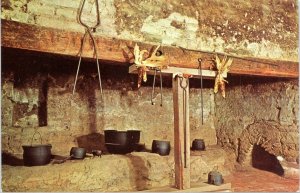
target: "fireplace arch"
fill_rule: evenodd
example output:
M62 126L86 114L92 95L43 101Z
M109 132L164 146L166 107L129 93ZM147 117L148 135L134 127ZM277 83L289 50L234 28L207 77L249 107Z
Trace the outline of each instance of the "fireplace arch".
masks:
M243 166L248 166L270 171L281 175L283 174L283 170L281 165L279 161L275 158L282 155L282 148L281 141L282 135L280 127L278 123L267 121L258 121L251 124L243 131L239 140L238 158L238 162Z

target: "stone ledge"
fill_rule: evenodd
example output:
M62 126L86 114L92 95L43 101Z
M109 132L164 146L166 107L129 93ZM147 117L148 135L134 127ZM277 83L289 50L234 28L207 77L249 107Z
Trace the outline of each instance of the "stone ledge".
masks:
M168 186L174 185L174 159L172 153L168 156L160 156L156 154L145 152L135 152L125 155L103 155L102 157L86 158L83 160L70 160L62 164L49 164L45 166L28 167L20 166L14 166L2 165L2 186L4 191L40 191L44 192L49 191L84 191L88 192L95 191L131 191L151 189L155 187ZM228 167L224 167L226 156L225 151L217 147L208 147L207 151L197 153L191 156L191 182L205 181L209 172L216 166L223 175L229 174Z

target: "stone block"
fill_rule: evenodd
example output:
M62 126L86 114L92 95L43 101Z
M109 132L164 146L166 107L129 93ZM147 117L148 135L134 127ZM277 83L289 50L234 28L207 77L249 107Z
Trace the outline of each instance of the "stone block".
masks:
M53 16L55 13L55 9L57 9L53 6L41 3L40 1L29 1L27 4L27 13L31 14L40 15L49 15Z
M65 20L58 16L48 16L42 15L36 17L36 24L39 25L43 26L48 27L59 29L74 31L80 32L84 32L84 28L74 19L74 21Z
M78 9L80 5L80 1L78 0L52 0L48 1L50 0L40 0L41 3L54 6L63 7L75 8Z
M23 23L27 23L28 20L30 16L28 13L20 12L15 12L17 13L13 13L10 15L10 19L13 21L15 21Z
M57 8L56 11L56 16L61 17L63 17L67 19L68 20L73 20L73 21L77 20L77 15L78 9L70 8Z

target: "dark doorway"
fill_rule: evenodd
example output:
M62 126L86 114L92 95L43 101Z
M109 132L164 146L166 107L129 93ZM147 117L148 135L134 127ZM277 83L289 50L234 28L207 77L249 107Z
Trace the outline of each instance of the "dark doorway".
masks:
M265 151L265 149L259 145L255 145L253 146L252 157L252 166L255 168L272 172L277 174L281 176L282 175L284 174L284 171L280 163L277 159L275 155L270 154L269 152Z

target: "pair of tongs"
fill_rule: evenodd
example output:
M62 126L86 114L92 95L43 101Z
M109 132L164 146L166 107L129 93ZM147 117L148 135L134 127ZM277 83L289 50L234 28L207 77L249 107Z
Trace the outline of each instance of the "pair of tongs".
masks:
M80 67L82 57L82 53L85 40L86 36L89 35L89 36L92 41L94 53L95 57L96 55L97 71L98 69L99 84L101 95L102 97L102 88L100 70L99 65L98 56L95 39L94 40L93 33L96 32L96 28L100 25L100 20L99 7L98 0L95 0L96 6L97 20L97 24L96 22L95 26L89 27L87 24L83 23L82 18L81 20L83 8L86 0L83 0L83 2L80 8L79 13L79 19L78 17L79 22L85 29L85 33L82 38L81 43L81 45L79 53L79 61L76 74L75 81L73 89L73 94L75 93L76 83L77 83L78 75Z
M162 76L161 69L159 69L155 68L154 71L153 83L151 97L151 104L154 105L153 98L154 100L154 92L155 84L156 74L158 70L160 73L160 91L161 101L160 106L162 106Z

